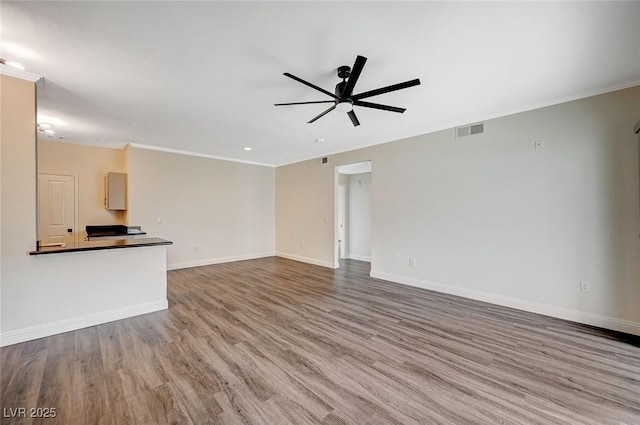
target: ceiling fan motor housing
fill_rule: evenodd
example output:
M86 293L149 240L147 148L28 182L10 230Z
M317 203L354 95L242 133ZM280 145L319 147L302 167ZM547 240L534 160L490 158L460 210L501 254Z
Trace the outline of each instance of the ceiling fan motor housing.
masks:
M338 66L337 73L338 77L342 79L348 79L351 73L351 67L349 66L340 66L339 68Z

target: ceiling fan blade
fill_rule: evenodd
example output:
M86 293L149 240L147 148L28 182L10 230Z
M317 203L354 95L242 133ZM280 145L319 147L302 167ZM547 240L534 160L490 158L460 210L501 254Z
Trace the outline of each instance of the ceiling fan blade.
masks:
M415 86L420 84L420 79L415 79L405 82L396 84L373 90L355 95L351 97L354 101L378 95L395 91Z
M335 101L333 100L327 100L325 101L314 101L302 102L282 103L274 104L274 106L278 106L297 105L310 104L329 103L335 103Z
M282 74L297 81L305 85L321 92L335 99L339 99L336 95L313 84L299 78L289 73Z
M406 111L406 108L402 108L375 103L360 101L354 101L353 105L371 108L377 109L394 112L402 113Z
M348 115L352 122L354 126L359 126L360 124L360 123L354 111L352 110L348 112Z
M358 55L353 66L351 70L350 75L341 97L344 99L348 99L352 94L355 86L363 68L368 58Z
M333 106L329 108L315 117L306 123L312 123L330 112L336 108L336 107L334 104Z

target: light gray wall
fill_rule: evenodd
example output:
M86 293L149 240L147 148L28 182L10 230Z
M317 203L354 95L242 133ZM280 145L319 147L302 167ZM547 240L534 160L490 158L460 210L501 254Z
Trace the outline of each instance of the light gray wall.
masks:
M171 269L273 255L275 235L275 175L274 168L130 147L129 152L129 224L140 226L151 235L173 240L174 244L168 248L168 267ZM157 218L161 218L163 223L157 223Z
M365 261L370 261L370 255L371 247L370 243L371 227L371 173L349 175L348 194L347 193L348 214L348 225L347 229L348 233L348 245L347 256L350 258Z
M337 200L337 192L334 185L338 179L338 175L332 164L321 164L321 160L317 159L276 168L276 255L330 267L334 267L334 247L336 230L334 212L334 206Z
M371 257L373 275L383 278L640 334L640 266L638 162L638 144L631 128L640 114L640 86L487 121L485 134L456 139L453 129L331 156L328 165L312 160L276 168L276 248L279 253L333 267L334 247L333 223L335 166L368 160L373 160ZM591 293L579 292L580 281L591 283ZM543 150L533 150L536 139L544 142ZM409 267L409 258L415 258L416 267ZM302 249L298 243L308 241Z

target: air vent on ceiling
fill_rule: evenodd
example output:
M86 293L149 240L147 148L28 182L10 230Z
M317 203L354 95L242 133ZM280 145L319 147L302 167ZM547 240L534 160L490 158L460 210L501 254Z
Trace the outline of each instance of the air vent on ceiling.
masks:
M472 124L456 128L456 138L458 138L473 135L480 134L484 132L484 123L483 122L479 123Z

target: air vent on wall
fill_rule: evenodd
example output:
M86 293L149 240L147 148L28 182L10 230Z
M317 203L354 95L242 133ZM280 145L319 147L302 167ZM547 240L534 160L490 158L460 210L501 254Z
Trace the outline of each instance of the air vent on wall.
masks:
M482 122L456 128L456 138L458 138L478 134L484 133L484 123Z

